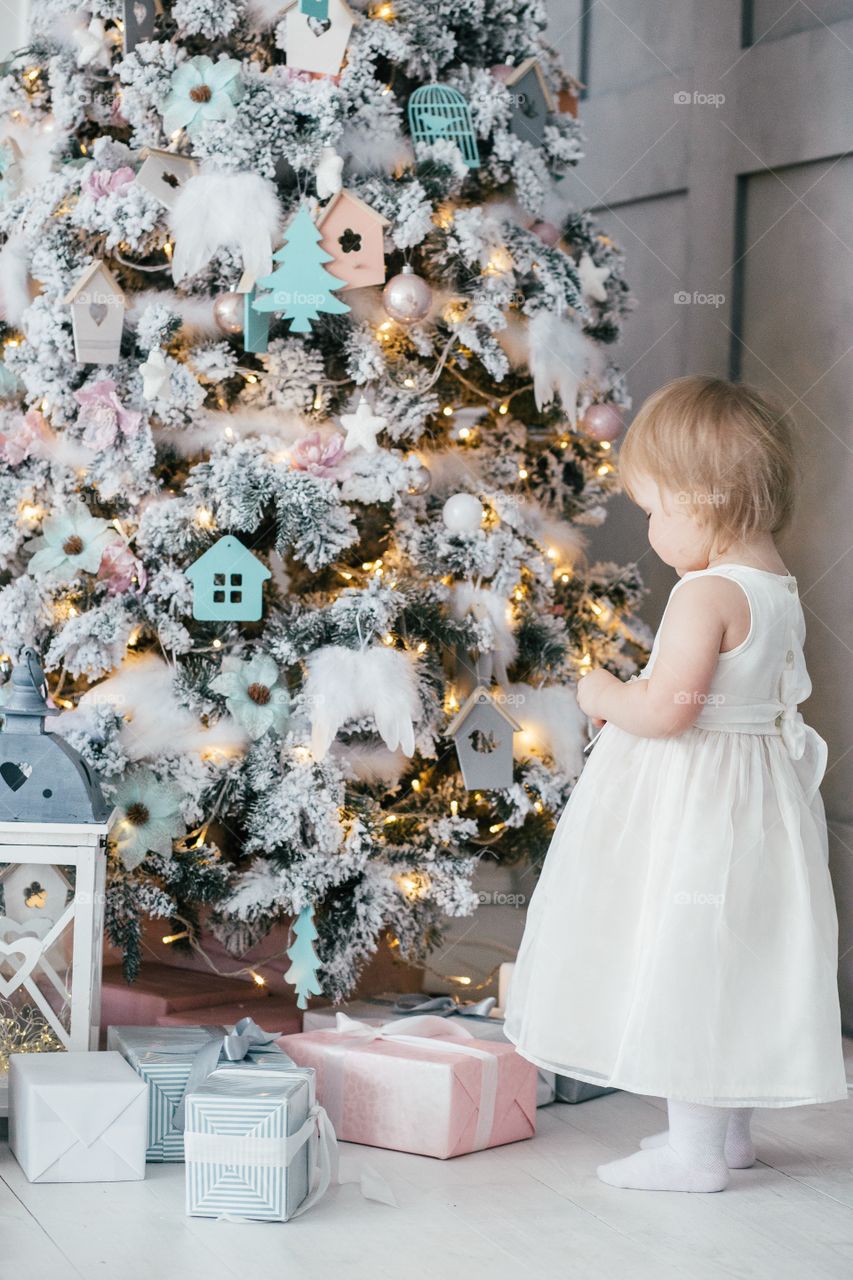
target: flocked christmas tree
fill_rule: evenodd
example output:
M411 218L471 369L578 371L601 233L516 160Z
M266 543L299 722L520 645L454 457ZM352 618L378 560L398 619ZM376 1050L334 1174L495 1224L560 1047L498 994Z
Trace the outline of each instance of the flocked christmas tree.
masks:
M629 617L641 589L634 570L587 563L583 527L600 524L614 481L611 445L628 398L609 351L629 303L621 252L584 212L567 211L558 178L582 157L574 84L545 43L540 0L386 0L378 4L330 2L318 26L318 1L178 0L166 4L38 0L28 47L10 59L0 83L0 299L3 351L0 438L0 636L6 667L30 643L42 654L62 731L99 772L117 809L107 907L108 928L135 973L144 916L163 917L172 935L201 946L211 931L238 958L276 924L313 908L320 982L328 995L346 994L384 934L400 955L417 961L438 938L443 920L476 909L472 880L479 858L540 860L580 767L585 728L572 687L590 664L629 675L647 636ZM300 310L261 311L274 251L301 226L325 254L305 289L305 255L278 252L274 289L316 295Z

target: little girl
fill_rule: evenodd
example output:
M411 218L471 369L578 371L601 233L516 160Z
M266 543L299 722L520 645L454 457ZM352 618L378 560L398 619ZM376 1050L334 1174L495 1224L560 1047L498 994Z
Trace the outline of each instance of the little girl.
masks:
M838 926L828 868L824 810L818 789L826 764L826 745L796 709L812 690L803 655L805 625L795 579L787 571L773 540L791 515L795 476L791 425L755 391L716 379L687 376L665 386L645 402L622 445L620 465L626 491L648 516L650 546L678 575L645 670L626 684L601 668L582 678L577 695L583 712L604 725L555 831L529 910L506 1010L505 1030L522 1055L541 1067L598 1084L667 1098L669 1131L646 1139L637 1153L598 1167L598 1177L615 1187L700 1192L724 1190L729 1170L755 1162L749 1127L752 1109L829 1102L847 1098L836 979Z

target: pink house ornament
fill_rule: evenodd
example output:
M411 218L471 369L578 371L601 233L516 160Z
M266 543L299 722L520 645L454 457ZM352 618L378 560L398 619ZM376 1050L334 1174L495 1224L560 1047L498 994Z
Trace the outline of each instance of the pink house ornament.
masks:
M335 195L317 219L317 226L321 233L321 247L332 256L333 260L326 269L337 278L343 280L345 289L384 284L386 276L384 249L384 228L389 225L387 219L348 190L344 189Z

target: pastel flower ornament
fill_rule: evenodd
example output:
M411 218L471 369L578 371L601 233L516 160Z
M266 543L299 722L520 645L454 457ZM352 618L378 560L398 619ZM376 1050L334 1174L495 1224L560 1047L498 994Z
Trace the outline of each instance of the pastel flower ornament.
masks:
M166 858L172 857L172 841L185 831L185 824L181 815L181 792L175 785L160 781L149 769L139 768L128 772L116 789L114 799L117 812L112 832L119 855L128 870L134 870L151 851Z
M143 591L147 583L147 575L144 565L134 555L126 543L118 541L110 544L104 549L98 569L97 578L106 585L107 594L111 596L125 593L133 587Z
M0 432L0 454L9 465L15 466L33 456L45 457L54 438L51 429L39 409L31 409L19 419L12 430Z
M215 62L205 54L190 59L177 68L171 78L171 92L165 103L163 118L163 130L169 136L185 127L190 134L206 120L218 121L230 119L235 115L235 103L241 98L243 90L240 79L241 63L227 57Z
M78 501L62 514L46 518L42 527L42 534L26 544L25 549L33 552L27 569L31 576L49 574L54 580L68 582L83 572L94 574L98 571L104 549L119 536L106 520L92 516L82 502Z
M113 445L120 431L125 437L135 435L143 418L140 412L126 409L117 398L115 381L107 378L90 383L74 393L74 397L81 407L78 416L78 426L82 426L82 441L88 447L97 451L108 448Z
M128 166L123 166L115 170L103 169L95 169L91 170L81 184L81 190L90 196L96 202L111 194L124 191L135 180L135 171Z
M291 466L297 470L301 470L318 477L327 476L334 471L343 454L344 438L339 433L325 437L318 431L313 431L298 441L291 454Z
M275 663L268 655L260 654L247 661L226 657L223 661L223 670L211 683L212 689L224 695L229 712L246 731L252 740L257 740L270 729L280 733L284 731L290 716L290 695L285 685L278 683L279 672Z

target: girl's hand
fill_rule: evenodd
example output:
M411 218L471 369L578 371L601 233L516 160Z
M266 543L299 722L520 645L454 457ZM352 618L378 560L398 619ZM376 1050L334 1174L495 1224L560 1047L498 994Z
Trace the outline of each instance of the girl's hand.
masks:
M581 678L578 684L577 697L579 707L586 715L597 721L605 719L602 704L604 696L612 690L613 686L621 686L621 682L609 672L602 668L597 668Z

